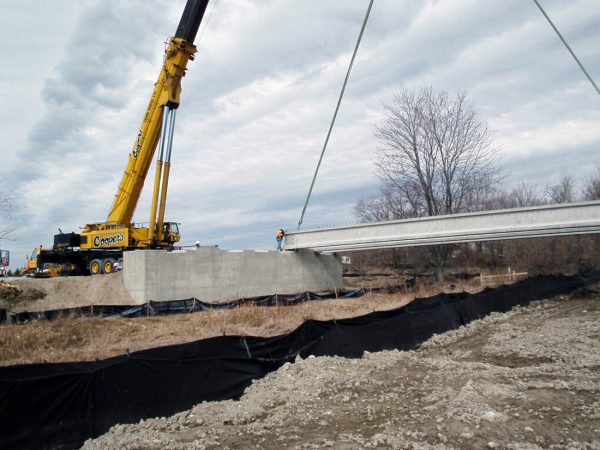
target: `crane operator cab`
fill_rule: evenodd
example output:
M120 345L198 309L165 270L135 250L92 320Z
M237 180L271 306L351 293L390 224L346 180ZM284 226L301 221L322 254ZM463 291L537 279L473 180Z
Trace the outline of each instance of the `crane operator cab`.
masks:
M180 236L178 227L178 223L174 222L166 222L163 226L163 237L162 242L166 243L167 245L172 246L176 242L180 241Z

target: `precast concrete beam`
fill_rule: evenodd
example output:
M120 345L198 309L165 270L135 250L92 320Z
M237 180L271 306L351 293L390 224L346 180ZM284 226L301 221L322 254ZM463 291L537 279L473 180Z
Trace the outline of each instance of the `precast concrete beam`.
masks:
M457 243L524 238L600 233L600 201L574 203L499 210L429 217L308 230L286 231L285 250L311 249L322 253Z

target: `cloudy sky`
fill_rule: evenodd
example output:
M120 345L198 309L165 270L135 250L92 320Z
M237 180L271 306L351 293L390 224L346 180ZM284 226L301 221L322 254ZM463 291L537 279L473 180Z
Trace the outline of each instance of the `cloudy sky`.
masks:
M222 248L273 248L275 229L296 225L369 0L219 0L207 24L208 10L196 41L198 57L189 64L176 124L167 218L182 223L182 243L218 244ZM425 85L454 92L466 89L481 116L487 121L501 150L501 165L509 174L507 185L523 180L543 186L569 174L583 181L600 163L600 99L534 4L528 0L375 0L368 24L304 223L309 226L354 222L352 207L358 198L377 192L372 156L377 145L372 128L382 117L382 105L401 88L418 88ZM1 0L0 36L3 47L0 74L0 128L3 137L0 190L10 190L20 199L13 220L13 240L0 245L12 251L14 267L37 244L50 245L57 228L68 231L106 218L161 64L165 38L174 34L185 0L44 0ZM542 0L542 4L596 80L600 81L600 6L597 0ZM149 181L136 212L136 222L149 221Z

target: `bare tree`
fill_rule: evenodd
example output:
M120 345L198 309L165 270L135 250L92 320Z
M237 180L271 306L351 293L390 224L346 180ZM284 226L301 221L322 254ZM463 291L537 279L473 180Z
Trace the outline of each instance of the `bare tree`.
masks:
M480 209L485 202L483 198L488 196L500 179L500 170L496 168L497 148L492 144L489 130L474 109L465 92L460 92L452 99L444 91L435 91L428 86L416 92L403 89L390 103L384 105L385 116L382 122L375 127L375 134L381 143L375 156L376 173L381 181L381 196L377 201L373 200L357 204L356 212L364 220L372 220L379 216L369 211L370 206L380 207L389 200L394 203L394 214L402 218L450 214ZM431 263L439 280L443 279L444 267L450 251L450 246L436 246L429 249Z
M521 181L518 185L507 191L498 191L491 201L491 209L498 209L517 208L542 205L546 202L543 197L535 185L530 184L525 181Z
M0 240L6 239L9 235L14 229L10 224L10 222L13 210L14 198L12 194L4 191L0 191Z
M569 175L567 175L560 180L558 184L546 186L546 194L551 203L556 204L575 202L575 183L573 177Z
M413 216L430 216L455 213L469 210L466 200L473 192L497 183L499 172L494 166L498 150L491 144L490 133L468 100L466 92L458 93L455 99L450 99L445 91L435 92L430 88L423 88L417 92L405 90L395 97L390 104L384 105L385 119L375 129L381 145L375 159L378 175L385 186L397 192L412 208Z
M401 199L395 192L388 189L382 189L379 194L363 199L359 199L354 208L354 213L359 220L364 223L371 222L395 220L401 219L408 216Z
M600 167L597 167L597 173L589 177L586 181L583 188L583 196L584 200L600 200Z
M588 261L595 261L594 256L590 256L590 248L594 249L594 245L588 245L596 238L585 236L565 236L512 240L502 241L498 243L504 262L508 265L519 270L525 270L532 274L539 273L566 273L573 272L588 264ZM563 203L575 201L575 183L573 177L565 176L555 185L546 186L544 195L537 187L526 182L522 182L507 192L499 192L496 207L501 208L524 207L541 205L545 203ZM491 254L492 259L496 256Z

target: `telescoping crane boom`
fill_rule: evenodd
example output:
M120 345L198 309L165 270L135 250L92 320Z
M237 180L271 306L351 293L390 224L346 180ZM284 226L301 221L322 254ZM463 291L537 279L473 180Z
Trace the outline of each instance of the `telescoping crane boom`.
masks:
M193 44L209 0L188 0L175 34L167 43L163 63L151 97L111 208L106 221L86 224L81 233L60 233L55 235L53 249L40 249L37 265L39 269L59 268L62 274L95 274L112 272L115 262L122 257L122 252L126 250L152 248L169 248L180 238L177 222L164 222L176 112L180 102L181 80L185 75L188 61L193 60L197 49ZM148 226L134 224L133 217L150 165L158 148L150 218Z

